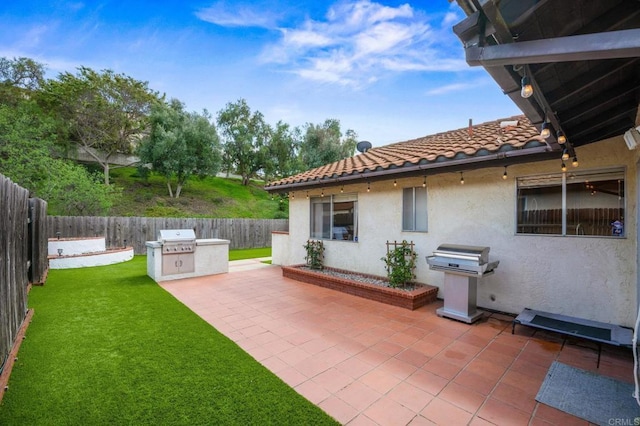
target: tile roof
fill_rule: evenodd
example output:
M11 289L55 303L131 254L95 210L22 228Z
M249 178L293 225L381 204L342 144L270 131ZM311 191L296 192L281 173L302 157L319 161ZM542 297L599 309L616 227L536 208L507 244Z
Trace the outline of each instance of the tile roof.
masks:
M374 148L362 153L270 183L264 187L268 190L275 190L295 186L310 186L322 184L327 179L340 180L373 171L385 171L389 174L399 175L417 165L425 169L429 168L429 164L452 162L458 165L478 157L514 150L520 150L524 148L546 146L538 131L524 115L521 115L475 125L468 127Z

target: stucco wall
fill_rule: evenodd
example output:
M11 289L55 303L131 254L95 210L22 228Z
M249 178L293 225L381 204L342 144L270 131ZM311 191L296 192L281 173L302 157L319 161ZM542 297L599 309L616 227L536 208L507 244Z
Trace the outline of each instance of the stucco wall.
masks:
M359 242L325 241L325 265L385 276L384 264L380 259L386 253L386 240L413 240L418 254L417 280L443 288L444 273L429 270L425 258L442 243L466 244L491 247L490 257L501 261L495 274L481 280L478 290L478 306L517 314L526 307L633 327L636 313L636 200L636 164L638 152L628 150L621 137L578 148L577 153L581 170L625 165L626 203L625 238L515 235L516 177L559 172L561 160L508 166L508 180L502 180L503 168L464 171L465 185L460 185L460 173L433 175L427 179L429 232L402 232L402 187L421 186L423 178L399 179L397 187L391 182L372 182L370 192L366 192L366 183L345 186L344 193L358 192ZM304 263L304 243L309 237L309 203L305 191L296 193L295 199L290 202L289 264ZM325 195L340 192L338 188L324 188ZM310 196L319 195L319 190L309 192Z

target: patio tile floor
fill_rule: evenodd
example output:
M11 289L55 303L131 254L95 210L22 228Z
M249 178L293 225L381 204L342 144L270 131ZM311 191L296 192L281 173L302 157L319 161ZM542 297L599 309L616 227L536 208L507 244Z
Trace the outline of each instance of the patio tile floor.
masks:
M161 282L163 287L218 330L227 336L297 391L344 425L537 425L560 424L588 425L587 422L535 401L535 397L549 367L554 360L632 383L633 361L631 351L608 346L603 347L600 368L596 369L597 347L586 341L563 343L557 335L517 326L515 335L511 334L511 316L490 313L481 321L470 325L438 317L434 311L443 304L439 302L412 311L390 306L282 277L280 267L243 260L227 274Z

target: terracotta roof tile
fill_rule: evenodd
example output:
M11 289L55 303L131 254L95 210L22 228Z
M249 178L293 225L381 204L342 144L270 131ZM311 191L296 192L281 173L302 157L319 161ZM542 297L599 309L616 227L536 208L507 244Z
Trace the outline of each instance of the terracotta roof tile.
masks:
M276 189L281 186L317 181L327 178L334 178L363 173L367 171L382 170L393 168L400 168L426 162L430 163L462 158L470 158L488 153L494 153L502 149L521 149L530 141L544 142L540 137L538 131L523 114L512 117L488 122L472 126L470 131L468 127L383 146L372 148L366 152L292 176L273 182L266 186L267 189ZM501 123L510 121L517 122L516 126L501 127Z

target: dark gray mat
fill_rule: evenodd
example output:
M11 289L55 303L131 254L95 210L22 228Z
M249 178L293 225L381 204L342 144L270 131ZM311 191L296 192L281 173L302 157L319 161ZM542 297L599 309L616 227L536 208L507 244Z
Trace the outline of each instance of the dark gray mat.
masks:
M611 329L578 324L574 322L560 320L540 315L535 315L530 323L538 326L552 330L556 330L568 334L576 335L603 341L611 341Z
M634 386L631 384L573 367L554 361L536 397L537 401L599 425L627 425L640 424L640 407L633 396Z
M632 346L633 329L622 327L618 325L611 324L557 314L525 308L514 320L514 326L517 324L543 329L577 337L586 338L598 342L619 346Z

